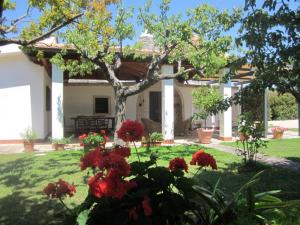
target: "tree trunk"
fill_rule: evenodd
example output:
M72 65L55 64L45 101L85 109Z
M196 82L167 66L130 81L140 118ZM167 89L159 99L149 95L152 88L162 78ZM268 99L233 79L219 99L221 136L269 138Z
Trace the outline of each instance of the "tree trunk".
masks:
M117 137L117 133L116 132L121 126L121 125L126 118L126 101L127 97L126 97L121 93L119 91L115 91L115 111L116 115L115 128L114 139L114 143L117 145L123 145L125 144L122 140Z

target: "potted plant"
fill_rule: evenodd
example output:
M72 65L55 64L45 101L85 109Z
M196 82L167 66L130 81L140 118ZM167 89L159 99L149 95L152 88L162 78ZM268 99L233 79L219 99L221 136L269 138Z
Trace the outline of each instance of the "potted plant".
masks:
M85 151L89 151L91 149L98 148L96 147L105 148L106 141L110 140L109 139L104 130L101 130L100 133L91 132L87 134L79 135L80 145L83 146Z
M150 137L150 142L152 146L161 146L162 140L163 142L163 137L162 133L158 132L153 132L152 134L151 132L149 139Z
M216 88L206 87L201 87L199 88L194 90L193 93L193 103L197 109L199 111L198 112L194 114L193 118L196 119L200 119L204 120L204 128L202 127L197 129L197 132L200 143L207 144L211 142L212 135L214 130L212 129L207 128L207 124L206 124L208 116L210 115L214 115L218 112L217 111L215 107L217 103L221 101L222 98L220 94Z
M24 150L26 152L32 152L34 149L34 141L37 137L37 135L35 131L31 128L26 128L24 133L21 134L22 140L23 138Z
M283 133L289 129L283 127L277 126L272 128L271 129L273 135L273 139L282 139Z
M66 145L70 143L72 138L73 138L73 135L69 136L71 137L55 138L51 138L51 137L49 138L52 144L52 146L56 151L59 150L64 150L65 146Z

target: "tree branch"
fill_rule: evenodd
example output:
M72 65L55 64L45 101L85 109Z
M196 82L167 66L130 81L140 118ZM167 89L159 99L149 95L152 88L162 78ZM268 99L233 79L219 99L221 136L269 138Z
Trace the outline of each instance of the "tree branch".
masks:
M29 41L21 39L12 39L0 38L0 46L2 46L8 44L18 44L24 46L26 46L34 44L44 39L49 36L53 33L66 26L83 15L83 13L80 13L73 17L68 19L52 29L45 33Z

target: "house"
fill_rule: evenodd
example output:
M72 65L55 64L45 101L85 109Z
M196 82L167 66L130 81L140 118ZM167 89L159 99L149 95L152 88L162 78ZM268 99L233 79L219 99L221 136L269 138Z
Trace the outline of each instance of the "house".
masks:
M98 115L111 118L115 116L113 88L97 73L90 76L69 78L67 73L62 71L47 59L62 47L53 37L37 44L37 48L44 52L45 59L39 60L32 55L24 53L17 45L13 44L0 47L0 143L14 143L22 141L20 135L27 127L31 127L38 134L38 139L43 140L50 135L57 138L62 137L65 132L74 132L74 124L78 116L87 116ZM141 93L127 99L126 118L140 121L143 117L160 122L165 139L170 141L174 140L174 129L179 122L191 117L195 111L192 102L192 90L202 85L215 84L214 80L210 79L195 81L180 82L176 80L164 80L149 88ZM232 134L232 126L237 124L237 118L241 111L241 107L237 105L218 115L211 117L208 122L208 126L220 128L220 139L225 140L231 140ZM145 66L145 62L130 60L123 63L120 74L120 78L126 84L135 83L138 76L142 75ZM227 84L221 84L220 90L224 97L228 97L238 91L241 86L239 82L232 81ZM162 72L172 73L174 69L173 65L162 65ZM147 34L143 34L140 40L148 39Z

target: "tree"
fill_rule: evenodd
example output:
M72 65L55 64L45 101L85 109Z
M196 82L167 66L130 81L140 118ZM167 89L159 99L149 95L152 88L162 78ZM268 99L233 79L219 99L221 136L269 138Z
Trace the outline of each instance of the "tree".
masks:
M264 90L265 88L276 89L280 94L287 93L291 93L296 99L299 106L300 102L300 8L296 5L297 0L265 0L261 6L257 5L255 0L246 0L245 9L246 15L242 21L241 34L237 41L240 44L245 46L248 50L245 55L245 59L250 63L255 70L255 78L250 85L249 88Z
M72 10L66 9L72 19L75 14L79 16L74 23L68 23L58 35L66 44L76 51L79 56L78 59L68 60L63 59L67 49L63 50L52 58L52 63L58 64L63 70L67 70L70 75L85 75L99 69L114 89L116 110L116 129L118 129L125 118L126 105L126 99L130 96L137 94L163 79L173 79L180 76L185 77L192 75L204 76L217 73L219 69L228 63L226 55L232 46L231 37L225 34L239 19L240 12L236 10L232 13L219 11L211 6L203 5L187 12L187 19L183 19L180 15L170 15L170 0L162 0L159 14L151 13L151 0L147 3L145 7L138 10L138 18L133 18L134 9L125 9L123 5L114 1L93 0L86 4L73 0L63 4L69 4ZM127 57L141 58L145 57L149 60L146 75L131 86L125 86L117 75L122 64ZM152 34L156 48L146 56L139 51L143 46L138 45L132 46L124 46L124 41L134 39L134 28L130 19L136 19L143 28ZM48 9L43 11L42 18L38 23L34 23L22 33L25 40L29 40L41 33L39 27L45 23L52 11ZM177 71L173 74L162 74L159 67L165 63L177 65ZM109 11L105 5L116 2L117 15ZM183 61L188 62L189 67L184 66ZM65 14L65 6L61 13Z

